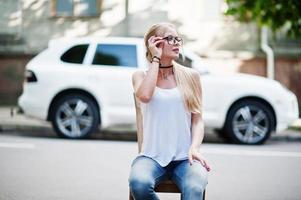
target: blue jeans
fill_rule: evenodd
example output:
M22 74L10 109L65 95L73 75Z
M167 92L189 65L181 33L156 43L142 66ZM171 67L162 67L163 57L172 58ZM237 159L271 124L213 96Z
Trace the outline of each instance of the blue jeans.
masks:
M203 198L203 193L208 182L208 172L202 164L195 160L191 166L188 159L179 161L172 161L165 167L160 166L156 161L151 158L142 155L138 155L133 161L131 166L131 170L129 178L129 182L130 190L135 200L155 200L159 199L154 190L155 186L160 182L164 180L171 179L178 186L181 191L183 200L199 200Z

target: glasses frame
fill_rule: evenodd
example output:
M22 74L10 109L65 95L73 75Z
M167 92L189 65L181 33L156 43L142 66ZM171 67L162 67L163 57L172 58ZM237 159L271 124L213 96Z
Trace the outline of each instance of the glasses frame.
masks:
M172 45L179 44L179 46L182 46L183 44L183 39L180 37L175 36L177 37L175 37L170 35L168 36L167 36L163 38L162 39L166 40L169 45ZM172 38L170 41L169 38L172 37Z

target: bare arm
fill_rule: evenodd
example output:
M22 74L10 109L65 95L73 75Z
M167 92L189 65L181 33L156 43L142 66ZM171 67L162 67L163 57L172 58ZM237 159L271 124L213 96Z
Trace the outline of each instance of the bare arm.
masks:
M204 123L202 115L202 112L196 114L192 113L192 125L191 123L192 129L192 141L189 152L189 158L190 164L193 164L193 161L194 159L200 161L202 165L206 168L207 171L210 171L211 169L208 163L204 158L203 156L199 151L200 148L204 137ZM199 95L201 99L201 103L202 101L202 89L201 85L200 76L198 73L199 72L194 72L194 77L196 80L198 84L198 91L196 95Z
M135 72L132 77L132 82L134 90L136 95L139 100L145 103L149 102L153 95L154 90L156 86L158 71L159 73L159 60L158 60L151 63L150 64L148 72L146 76L144 76L144 73L140 71ZM162 45L161 45L164 40L162 40L162 37L159 37L151 36L148 41L148 48L151 53L151 55L158 57L156 58L161 58L162 52Z
M201 114L192 114L192 142L191 147L194 148L199 149L201 146L204 136L204 122L202 118Z
M204 136L204 123L202 115L202 111L201 113L192 113L192 142L191 147L199 149L203 140ZM194 73L194 77L199 84L198 85L198 91L196 95L200 96L200 97L202 101L202 89L201 85L200 76L197 71Z
M146 77L142 71L138 71L133 74L132 78L132 82L135 93L139 100L145 103L149 102L152 96L156 85L158 72L159 70L159 64L156 62L152 62L154 63L150 63L150 66L147 74Z

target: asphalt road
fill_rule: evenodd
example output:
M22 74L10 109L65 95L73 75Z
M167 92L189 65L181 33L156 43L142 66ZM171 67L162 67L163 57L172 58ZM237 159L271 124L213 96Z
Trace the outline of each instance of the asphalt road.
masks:
M0 200L53 200L57 199L68 200L117 200L128 199L128 177L131 161L135 158L137 151L137 143L133 141L104 140L98 137L88 140L76 140L58 139L54 135L38 133L33 134L19 132L15 133L7 132L0 132ZM206 190L206 199L211 200L301 200L301 138L290 139L278 137L272 138L263 146L246 146L225 144L217 138L206 136L201 150L213 169L209 174L209 183ZM178 194L158 194L161 198L167 200L180 199Z

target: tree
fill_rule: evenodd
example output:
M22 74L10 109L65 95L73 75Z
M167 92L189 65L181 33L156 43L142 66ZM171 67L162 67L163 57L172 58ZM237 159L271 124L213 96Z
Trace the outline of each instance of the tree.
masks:
M284 26L288 27L287 35L293 38L301 38L301 0L226 0L227 5L228 3L228 8L225 14L234 16L238 21L245 22L256 22L259 27L266 26L272 30L274 34L276 31Z

